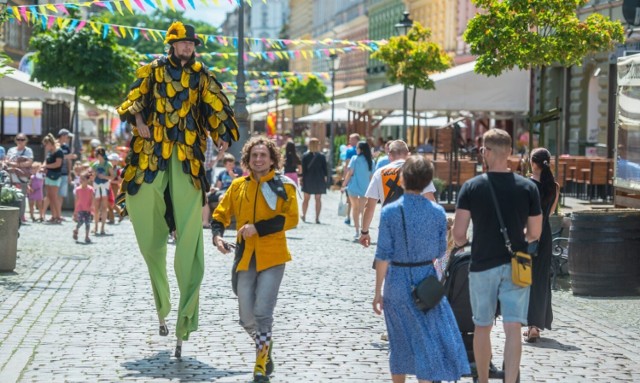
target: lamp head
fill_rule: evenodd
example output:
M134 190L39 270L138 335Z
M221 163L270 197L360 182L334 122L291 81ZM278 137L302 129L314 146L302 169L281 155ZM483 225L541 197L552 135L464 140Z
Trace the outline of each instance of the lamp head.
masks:
M413 25L413 21L409 17L409 12L405 10L403 13L403 16L401 20L394 26L396 30L399 35L406 35Z

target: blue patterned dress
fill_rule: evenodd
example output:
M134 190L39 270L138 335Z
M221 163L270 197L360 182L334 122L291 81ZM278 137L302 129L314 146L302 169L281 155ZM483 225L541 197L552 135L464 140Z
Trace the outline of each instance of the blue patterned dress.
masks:
M389 264L383 290L383 306L390 347L390 369L392 374L416 375L419 380L432 380L453 381L470 372L466 351L454 316L446 297L435 307L425 313L418 310L411 298L411 284L416 284L429 275L435 275L436 271L432 265L416 267L399 267ZM376 259L382 261L408 263L416 263L441 257L446 252L446 216L443 208L420 195L406 194L398 200L384 207L382 211L376 255ZM403 209L406 223L409 252L405 243L402 209Z

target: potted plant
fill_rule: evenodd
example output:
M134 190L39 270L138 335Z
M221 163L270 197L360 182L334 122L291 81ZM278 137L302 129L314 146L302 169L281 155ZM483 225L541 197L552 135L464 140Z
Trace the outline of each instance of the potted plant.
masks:
M21 190L11 185L0 185L0 205L18 207L20 207L22 201L24 196Z

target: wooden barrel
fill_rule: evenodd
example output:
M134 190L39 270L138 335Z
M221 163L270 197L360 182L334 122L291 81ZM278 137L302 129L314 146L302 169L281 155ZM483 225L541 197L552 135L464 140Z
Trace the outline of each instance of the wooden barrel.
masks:
M604 209L575 212L572 217L569 240L569 272L571 280L573 295L602 296L619 296L640 295L640 211L631 209Z

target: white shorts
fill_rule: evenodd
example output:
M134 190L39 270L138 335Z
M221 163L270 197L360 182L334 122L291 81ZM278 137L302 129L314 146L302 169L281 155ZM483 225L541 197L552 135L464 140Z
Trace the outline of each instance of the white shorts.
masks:
M100 184L94 183L93 188L94 186L94 194L95 198L106 198L109 196L110 186L110 182Z

